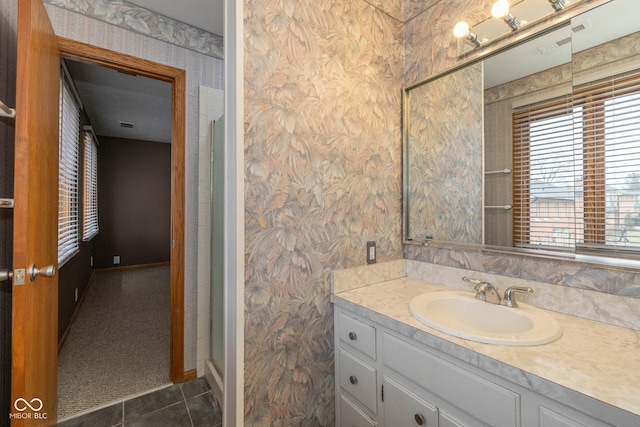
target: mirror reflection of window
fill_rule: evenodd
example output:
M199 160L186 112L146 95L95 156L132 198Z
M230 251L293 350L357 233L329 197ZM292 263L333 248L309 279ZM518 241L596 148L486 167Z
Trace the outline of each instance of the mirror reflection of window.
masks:
M567 161L565 142L572 139L573 121L565 116L570 110L572 77L571 66L571 28L567 25L484 60L484 89L485 216L485 244L494 246L545 249L574 248L574 232L560 232L568 227L567 222L556 216L550 221L548 193L554 188L546 184L552 174L567 177L572 161ZM554 146L557 152L553 164L546 164L548 157L542 150ZM494 173L505 169L512 172L506 174ZM499 209L509 205L512 209Z
M611 0L574 17L568 22L470 65L483 65L483 163L482 190L483 241L484 245L617 257L640 256L640 76L640 11L635 0ZM405 210L407 239L421 242L431 238L466 243L477 242L451 239L447 234L436 235L430 231L450 229L462 215L427 215L432 206L451 212L449 192L437 191L444 186L432 184L444 180L452 188L465 188L456 181L462 173L444 170L442 176L438 174L440 152L429 169L416 163L405 165L408 178ZM426 89L417 84L406 91L412 102L405 136L441 135L466 125L459 122L468 118L451 112L471 98L454 94L444 105L430 105L427 114L413 103L414 95ZM452 153L466 138L450 138L437 148ZM409 137L407 151L415 150L411 159L428 156ZM458 165L468 160L459 149ZM423 146L428 145L426 139L420 139ZM428 86L436 79L423 83Z
M584 251L611 250L640 251L640 207L636 202L640 196L640 84L640 74L635 71L574 87L573 97L566 96L519 108L513 113L514 195L514 245L521 247L547 246L554 249L572 250L575 246Z

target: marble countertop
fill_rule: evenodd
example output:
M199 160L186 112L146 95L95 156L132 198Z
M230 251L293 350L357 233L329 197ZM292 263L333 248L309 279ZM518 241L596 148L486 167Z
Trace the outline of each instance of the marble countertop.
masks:
M494 345L475 342L442 333L423 324L413 318L408 309L409 300L425 292L453 289L439 284L403 277L332 294L331 301L340 306L395 331L503 378L554 399L563 401L563 391L556 384L640 416L640 332L591 320L549 311L563 325L563 335L557 340L546 345L523 347Z

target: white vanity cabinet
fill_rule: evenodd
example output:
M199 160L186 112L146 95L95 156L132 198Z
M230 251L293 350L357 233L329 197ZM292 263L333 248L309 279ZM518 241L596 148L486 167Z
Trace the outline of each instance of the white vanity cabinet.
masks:
M571 403L571 407L471 365L340 307L335 305L336 400L337 427L385 426L392 427L438 426L443 427L571 427L640 426L640 417L567 389L562 389L565 399Z
M446 420L454 425L520 426L520 395L510 390L443 359L403 339L384 331L382 333L384 366L385 374L392 375L417 394L436 405Z
M337 309L335 313L336 395L336 411L339 425L351 427L365 427L378 425L378 371L376 333L375 327Z
M342 427L379 426L402 427L427 426L457 427L482 425L519 427L519 396L514 393L440 359L404 340L390 334L381 327L348 312L339 309L335 311L336 370L336 403L337 425ZM504 407L504 411L495 411L492 406L487 410L487 400ZM458 407L451 402L460 402Z

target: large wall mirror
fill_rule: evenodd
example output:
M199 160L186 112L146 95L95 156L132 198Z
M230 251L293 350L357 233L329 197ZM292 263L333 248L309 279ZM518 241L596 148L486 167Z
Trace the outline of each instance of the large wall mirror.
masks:
M569 257L579 254L596 259L640 258L640 11L635 0L610 0L574 17L563 25L556 25L510 48L405 90L404 173L404 236L407 243L443 242Z

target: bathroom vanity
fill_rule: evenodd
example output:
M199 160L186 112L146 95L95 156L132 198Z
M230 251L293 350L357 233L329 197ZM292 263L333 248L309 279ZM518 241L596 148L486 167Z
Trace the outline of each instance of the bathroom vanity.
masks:
M337 281L349 281L349 275L334 276L332 300L335 310L336 415L338 426L441 426L524 426L564 427L587 426L640 426L640 332L561 313L551 313L563 327L563 335L551 343L533 346L513 346L486 344L468 340L437 331L416 320L409 312L409 302L417 295L451 289L443 285L407 277L386 279L377 273L373 284L358 283L355 288ZM362 282L362 268L356 274Z

